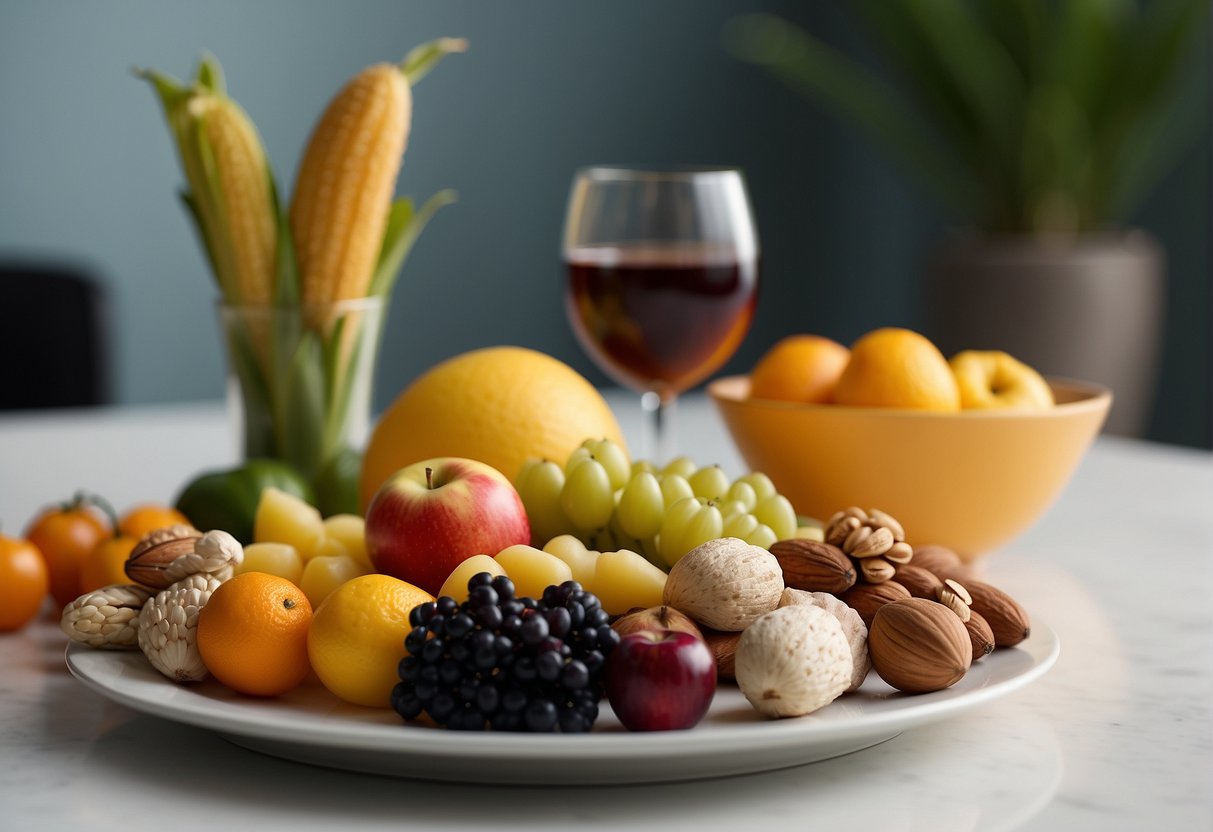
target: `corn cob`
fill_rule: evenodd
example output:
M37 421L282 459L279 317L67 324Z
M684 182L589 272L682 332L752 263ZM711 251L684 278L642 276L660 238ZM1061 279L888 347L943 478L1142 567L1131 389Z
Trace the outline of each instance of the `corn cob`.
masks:
M411 88L400 68L390 64L375 64L356 75L330 103L310 139L297 176L290 212L290 224L295 244L302 301L308 305L366 296L380 250L411 121Z
M176 138L182 167L189 187L183 196L195 217L224 300L230 304L264 305L272 302L278 240L277 205L272 176L260 138L245 111L223 92L220 70L212 58L200 67L198 81L188 87L157 72L143 71L138 74L150 81L159 93L170 126Z
M229 248L233 259L232 276L238 302L247 305L266 305L272 302L277 238L276 208L268 167L260 140L252 123L240 108L229 99L216 98L202 118L205 139L210 149L218 183Z

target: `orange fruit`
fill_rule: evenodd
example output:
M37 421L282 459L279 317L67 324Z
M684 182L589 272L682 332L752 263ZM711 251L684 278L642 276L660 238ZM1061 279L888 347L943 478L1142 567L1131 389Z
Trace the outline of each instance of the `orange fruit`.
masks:
M84 594L114 584L129 584L134 582L125 574L124 566L131 552L138 541L135 537L120 535L116 537L108 537L98 543L81 564L79 575L79 583L78 594Z
M757 363L750 375L750 397L808 403L829 403L835 386L849 360L850 352L846 347L828 338L815 335L801 334L783 338L767 351Z
M896 328L883 328L867 333L852 345L850 361L835 387L833 402L845 405L884 407L950 412L960 410L960 394L954 375L946 359L927 338L911 330Z
M386 708L391 705L391 691L398 681L398 664L405 657L404 640L410 631L408 616L415 605L435 600L433 596L414 585L383 574L369 574L349 580L332 591L316 610L308 637L308 654L312 667L326 688L336 696L350 703L369 707Z
M465 457L491 465L513 481L529 458L548 458L564 462L585 438L609 438L626 448L622 433L607 403L589 381L561 361L540 352L516 347L493 347L468 352L442 362L412 382L381 416L373 431L365 454L360 483L360 498L365 508L383 482L398 470L414 462L441 457Z
M3 594L3 601L0 605L0 633L21 628L38 614L49 588L50 577L47 565L42 555L35 545L26 540L0 535L0 590Z
M302 591L285 578L258 572L246 572L234 576L216 589L199 614L196 635L199 652L205 666L220 683L240 693L257 696L277 696L290 690L302 682L310 670L307 648L308 633L313 617L312 607Z
M192 525L186 516L172 507L156 504L144 504L135 507L126 512L119 520L119 533L138 540L148 533L154 530L174 525Z
M25 536L42 554L49 572L51 593L59 606L64 607L79 596L81 565L100 542L113 534L109 525L90 505L74 502L46 510L35 518L26 531Z

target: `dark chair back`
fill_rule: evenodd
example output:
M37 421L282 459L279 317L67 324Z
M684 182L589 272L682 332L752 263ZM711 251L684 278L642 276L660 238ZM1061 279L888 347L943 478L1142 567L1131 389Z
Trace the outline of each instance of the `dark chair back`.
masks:
M0 262L0 410L93 406L110 402L110 344L107 306L103 290L91 274L70 267Z

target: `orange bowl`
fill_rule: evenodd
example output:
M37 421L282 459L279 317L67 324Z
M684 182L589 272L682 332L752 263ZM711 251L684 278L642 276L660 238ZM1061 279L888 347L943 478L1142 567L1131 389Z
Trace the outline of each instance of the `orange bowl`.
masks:
M1057 404L1050 411L974 410L953 413L794 403L749 398L749 378L733 375L715 380L707 388L748 467L766 473L800 513L822 520L851 505L884 509L903 524L910 544L944 544L969 561L1011 540L1035 522L1061 493L1104 422L1113 398L1109 390L1095 385L1049 378Z

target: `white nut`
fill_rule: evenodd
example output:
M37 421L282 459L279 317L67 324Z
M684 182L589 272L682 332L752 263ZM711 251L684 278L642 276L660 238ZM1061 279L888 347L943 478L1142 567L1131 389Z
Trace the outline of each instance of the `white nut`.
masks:
M784 586L783 573L778 561L769 551L736 538L722 538L709 541L687 553L671 569L664 588L663 602L713 629L731 632L744 630L762 615L777 608Z
M175 582L191 575L200 574L211 575L223 582L232 577L236 567L242 563L244 555L243 547L232 535L222 530L212 530L203 535L193 543L193 551L179 556L168 565L166 572L169 579Z
M780 608L800 604L809 605L822 608L834 615L842 627L852 654L852 674L850 684L845 692L853 692L862 685L871 667L867 646L868 630L858 612L840 599L830 593L805 591L788 588L784 590L780 604Z
M194 574L159 592L145 603L139 615L138 645L155 668L175 682L201 681L209 674L196 646L196 631L198 615L212 593L223 582L211 575Z
M150 589L134 584L115 584L82 595L66 606L61 614L60 627L70 639L94 648L109 649L131 649L137 647L138 619L141 609L150 596Z
M762 616L743 632L738 644L735 659L736 680L742 692L758 711L770 717L793 717L810 713L830 703L845 691L851 682L853 668L851 650L842 627L837 618L821 607L797 604L779 609Z

